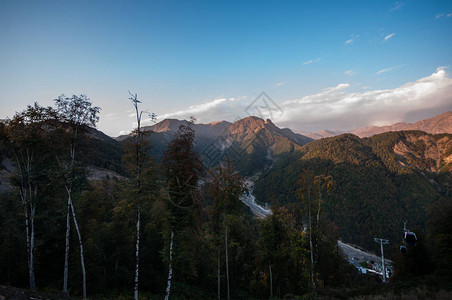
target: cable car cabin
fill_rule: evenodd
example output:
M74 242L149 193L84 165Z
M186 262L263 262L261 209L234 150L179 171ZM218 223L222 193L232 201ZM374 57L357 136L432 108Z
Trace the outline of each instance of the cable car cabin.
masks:
M406 244L409 245L415 246L417 241L416 233L407 231L404 233L404 239Z

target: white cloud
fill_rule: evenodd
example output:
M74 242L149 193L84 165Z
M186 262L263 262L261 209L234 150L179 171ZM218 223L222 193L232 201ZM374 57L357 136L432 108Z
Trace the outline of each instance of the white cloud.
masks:
M116 117L120 114L119 113L113 112L114 113L109 113L104 116L104 118L109 119L111 119Z
M357 74L357 72L353 70L348 70L343 73L348 76L352 76L356 74Z
M404 3L402 2L396 1L398 2L395 2L393 7L389 10L390 12L395 11L403 7L404 5Z
M189 106L187 109L165 114L160 116L158 116L158 120L162 120L168 118L179 118L186 119L190 117L190 116L194 116L198 117L198 115L200 115L205 112L210 111L217 109L220 105L221 104L225 102L234 102L235 99L233 98L228 99L224 98L219 98L221 99L216 99L210 102L207 102L202 104Z
M287 84L285 83L287 82L281 82L277 83L273 86L275 87L279 87Z
M395 120L404 120L405 116L411 112L425 112L434 110L444 112L452 108L452 79L448 77L444 68L438 68L435 73L428 76L393 89L367 91L363 92L347 92L349 84L341 84L333 88L326 89L316 94L306 96L300 99L287 101L280 105L284 113L283 117L273 120L278 126L285 126L297 130L313 131L338 128L346 130L370 125L379 122L388 124Z
M131 133L131 131L129 130L123 130L124 131L120 131L118 134L118 136L125 135L127 135Z
M224 120L233 121L238 118L242 118L247 116L244 111L251 101L245 96L241 96L234 98L220 98L200 104L190 106L187 108L157 116L157 121L161 121L167 118L184 119L188 119L192 116L196 117L198 123L206 123ZM146 119L143 123L148 123L151 121Z
M342 84L338 84L336 87L325 89L325 91L337 91L349 88L350 86L350 84L346 83L340 83Z
M395 34L396 33L392 33L384 37L384 41L386 41L393 37Z
M452 17L452 13L446 13L448 14L444 13L440 13L436 14L435 18L438 19L439 19L443 17L447 18Z
M351 44L359 39L359 35L352 35L351 38L345 41L345 44Z
M274 101L283 113L273 117L273 121L279 126L286 127L296 130L313 132L323 129L341 129L346 130L374 124L389 124L395 120L405 121L404 117L411 112L426 113L433 111L440 113L452 109L452 79L448 77L445 68L439 67L433 74L413 82L409 82L394 89L368 90L361 92L349 92L351 85L347 83L342 83L313 94L297 99L281 102L273 98ZM199 123L206 123L223 120L232 121L248 116L245 111L255 98L226 98L216 99L202 104L191 106L186 109L160 116L159 120L169 117L173 118L186 119L195 114Z
M407 64L400 64L402 65L398 65L391 67L380 70L375 73L377 75L379 75L386 72L399 68L406 65Z
M307 61L303 62L303 65L307 65L318 62L322 59L320 58L316 58L318 59L311 59Z

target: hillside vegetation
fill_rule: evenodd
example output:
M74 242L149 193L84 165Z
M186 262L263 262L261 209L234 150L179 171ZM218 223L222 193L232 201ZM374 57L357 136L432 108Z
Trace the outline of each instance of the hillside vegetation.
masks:
M325 198L323 206L327 215L339 228L339 234L342 239L370 249L374 248L372 237L387 237L396 245L399 241L403 226L403 221L407 220L411 227L425 233L428 207L438 201L451 196L452 144L452 135L448 134L433 135L418 131L408 131L404 132L390 132L363 139L351 134L346 134L311 142L292 154L278 161L264 173L256 184L255 191L257 199L281 205L296 202L295 184L304 170L309 169L315 174L329 174L335 179L334 191Z
M431 135L421 131L391 132L363 139L349 134L314 141L256 117L249 117L230 124L224 122L194 125L193 120L183 122L168 120L150 129L138 127L132 134L117 141L94 129L99 111L85 95L56 98L56 108L40 106L36 103L0 125L1 184L9 186L0 195L0 284L9 286L0 290L5 295L39 296L41 291L58 298L126 299L161 298L168 295L177 299L211 299L221 297L236 299L303 297L347 298L370 294L411 294L401 290L405 286L422 286L415 295L423 295L425 286L439 296L447 293L437 292L448 285L452 268L452 215L451 194L452 134ZM378 278L365 277L344 259L337 243L338 238L376 251L372 237L388 238L395 253L392 257L396 276L391 284L381 285ZM272 203L272 214L263 219L256 218L240 199L249 192L244 175L260 175L254 190L258 200ZM416 246L409 246L406 256L398 252L404 220L420 237ZM213 144L221 155L210 161L205 148ZM139 117L137 95L131 95ZM154 144L153 139L160 139L160 144ZM73 106L83 109L64 109Z

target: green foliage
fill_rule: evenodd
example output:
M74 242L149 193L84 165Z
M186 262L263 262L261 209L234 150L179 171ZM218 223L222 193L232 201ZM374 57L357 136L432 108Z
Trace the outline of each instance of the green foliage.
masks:
M12 153L12 159L16 165L16 173L12 180L14 185L26 189L27 184L36 185L41 185L45 183L50 169L55 163L52 151L49 151L48 145L51 143L51 138L55 131L57 120L56 112L50 107L42 107L37 103L32 106L28 105L27 109L16 114L12 119L7 121L7 125L5 129L6 137L9 143L9 147Z
M80 149L89 149L89 151L80 151L78 159L86 165L96 167L113 171L122 175L125 175L124 167L122 164L122 157L125 153L121 144L117 141L107 136L93 128L88 128L88 134L81 136L78 144Z
M220 230L220 224L228 214L237 215L243 214L244 210L244 205L240 199L243 193L247 192L245 186L244 178L235 171L232 163L228 158L224 164L225 165L220 165L214 169L210 170L209 176L206 183L206 188L211 205L210 212L213 219L214 228L218 233Z
M431 254L430 254L426 244L425 237L421 234L417 233L417 242L415 246L407 245L407 254L403 254L397 251L393 258L395 270L396 270L394 280L406 280L415 277L424 276L432 272L434 268L431 259Z
M269 279L270 265L272 269L273 289L273 294L280 297L290 292L303 293L308 290L309 274L309 246L306 242L306 234L298 228L294 215L286 208L275 208L273 210L273 214L260 222L258 243L259 251L257 258L258 269L259 273L264 275L260 277L260 280L253 283L262 287L260 291L254 287L260 296L270 296Z
M197 187L199 176L203 171L203 166L198 154L194 149L194 131L192 127L193 120L186 125L181 125L176 135L164 153L161 166L165 181L165 187L168 213L167 217L167 228L165 232L165 247L163 251L165 262L169 262L169 248L171 232L174 232L173 265L174 278L180 278L180 280L194 281L198 276L196 269L196 258L200 243L199 239L200 211L201 206L199 192Z
M135 208L136 198L130 191L135 189L134 181L128 180L117 181L107 179L94 182L91 189L83 193L76 208L83 219L82 227L85 237L87 274L91 274L90 279L92 292L99 293L105 290L126 290L131 288L135 267L135 233L136 212ZM143 284L143 288L157 292L161 290L163 277L160 271L164 266L159 254L163 242L160 230L159 220L152 217L152 209L154 205L155 192L144 190L148 192L142 196L141 203L142 212L141 216L142 224L147 224L141 228L141 264L145 266L140 273ZM155 281L151 278L160 278L160 281Z
M452 203L450 199L445 199L435 203L430 207L429 211L428 234L428 239L433 249L432 257L437 269L437 272L442 276L450 276L452 269Z
M77 130L85 128L89 126L95 127L95 126L99 119L98 113L100 112L100 107L92 107L92 104L90 100L87 96L83 94L79 96L75 95L69 98L62 94L58 98L54 100L56 106L59 113L59 117L62 122L67 124L76 135Z
M20 287L27 286L27 267L26 260L27 254L25 244L25 235L23 234L25 224L22 217L20 220L17 212L22 211L22 207L17 200L16 195L12 195L7 193L0 194L0 269L2 270L0 273L0 282L8 282Z
M187 125L181 125L176 135L164 153L162 164L162 171L165 178L168 193L169 207L173 219L172 226L186 226L194 221L194 217L193 213L199 204L198 196L196 194L199 176L203 171L203 166L198 154L194 149L194 132L190 123Z
M348 134L314 141L304 146L298 151L276 162L271 169L263 173L254 190L256 197L265 203L274 198L280 204L296 202L295 184L304 169L309 169L315 174L329 174L335 179L334 193L323 202L326 216L338 226L341 239L370 249L374 248L372 236L382 236L398 242L403 220L407 220L413 226L425 233L428 206L447 195L448 183L451 179L450 173L440 174L421 169L432 164L427 156L423 164L422 155L412 159L409 153L420 153L415 141L424 137L434 144L442 139L451 139L451 135L441 135L435 136L416 132L391 132L363 139ZM402 142L407 148L405 156L394 153L394 146Z

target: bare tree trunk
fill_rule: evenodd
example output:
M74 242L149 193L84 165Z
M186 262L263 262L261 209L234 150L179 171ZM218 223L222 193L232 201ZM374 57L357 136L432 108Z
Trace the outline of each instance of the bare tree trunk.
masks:
M228 239L227 224L225 224L225 252L226 266L226 270L227 288L227 299L230 300L230 293L229 276L228 259Z
M311 202L310 187L308 187L308 195L307 193L308 201L308 206L309 228L310 249L311 267L311 281L314 288L315 288L314 271L314 262L313 253L312 234L312 225L311 206Z
M139 246L140 242L141 212L140 204L141 192L141 165L140 161L141 147L141 142L142 138L141 133L141 118L143 111L139 112L138 109L138 103L140 103L137 98L137 95L132 95L129 90L129 93L132 97L128 99L132 100L134 106L136 111L137 124L136 139L136 145L135 149L136 153L136 186L138 193L137 208L136 239L136 266L135 270L134 293L134 299L138 300L139 288Z
M220 300L221 296L221 288L220 271L220 248L218 245L217 262L217 276L218 284L217 288L218 300Z
M272 267L270 263L269 265L269 270L270 286L270 297L273 297L272 280Z
M27 155L26 162L22 155L22 161L24 165L24 169L23 170L18 157L14 151L14 153L19 170L21 179L20 192L20 198L24 209L26 237L27 253L27 258L29 274L29 282L30 290L34 292L35 288L34 261L34 256L33 252L34 248L34 227L35 205L33 195L31 180L31 163L33 159L33 155L30 155L27 148ZM22 170L26 172L27 179L27 183L25 182L24 177ZM34 197L36 197L37 191L37 186L35 185ZM28 184L28 190L26 187Z
M29 273L29 280L30 290L32 290L34 278L32 281L33 272L33 269L31 257L31 245L30 224L30 220L28 208L26 199L23 195L22 190L21 192L21 200L24 206L25 224L26 235L27 253L27 258Z
M71 209L74 223L78 237L80 248L80 255L82 272L83 280L83 298L86 299L86 273L84 261L83 245L80 230L77 221L75 211L72 202L71 203Z
M317 229L319 229L320 222L320 218L321 202L321 182L319 185L319 197L318 202L317 219Z
M310 230L310 251L311 267L311 281L314 288L315 288L314 271L314 263L313 252L312 235Z
M134 300L138 300L138 296L139 276L139 254L140 234L140 222L141 216L140 205L138 202L137 209L137 214L136 233L136 262L135 275L134 294Z
M68 197L67 217L66 228L66 234L65 239L66 243L65 244L65 259L64 268L63 289L63 294L67 296L68 294L68 271L69 259L70 239L70 222L71 202L70 204L71 199L72 198Z
M35 285L34 262L34 256L35 238L34 221L36 210L35 203L32 202L34 201L30 201L30 210L31 214L30 223L30 250L29 257L30 255L29 264L29 269L30 289L31 291L35 291L36 286ZM35 186L35 191L34 193L36 198L37 190L37 186Z
M68 271L69 261L70 239L70 227L71 227L70 223L71 213L72 213L74 219L74 223L77 224L75 218L75 212L73 211L72 196L72 184L74 175L75 155L75 143L76 142L72 141L70 151L70 155L71 159L70 164L70 182L65 185L66 190L68 197L67 206L68 204L67 213L66 225L65 244L65 262L64 267L63 290L63 294L67 296L68 294ZM79 241L81 245L81 239L79 235ZM83 259L81 259L83 263L83 270L84 268L84 264ZM83 273L83 281L85 281L85 278ZM57 155L57 160L60 164L58 157ZM84 253L81 250L81 255ZM77 129L75 133L77 135Z
M319 249L320 229L320 221L321 201L321 197L322 181L322 177L320 177L319 186L318 201L317 218L317 222L316 226L317 230L317 237L315 241L315 253L316 253L314 261L314 265L317 265L318 260L319 256Z
M171 286L172 276L172 252L174 236L174 232L172 230L171 232L170 244L169 255L169 269L167 286L166 290L166 294L164 299L167 300L169 299Z

